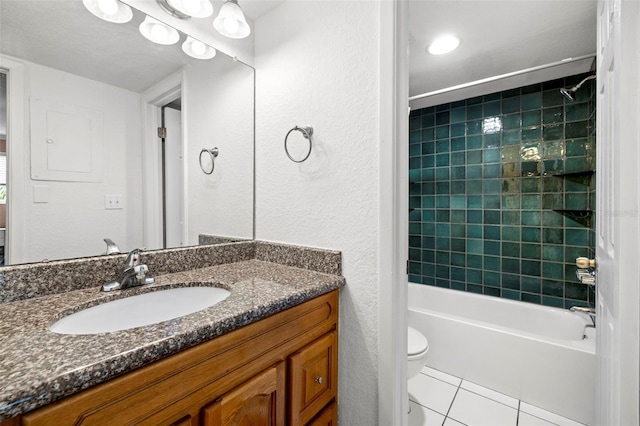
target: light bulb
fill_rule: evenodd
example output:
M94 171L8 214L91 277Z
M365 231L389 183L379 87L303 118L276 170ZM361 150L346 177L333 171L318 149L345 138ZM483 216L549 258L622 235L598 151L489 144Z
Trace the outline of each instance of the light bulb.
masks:
M203 55L206 51L206 46L203 42L196 40L194 40L191 45L191 48L194 53L198 55Z
M128 22L132 19L133 15L132 11L130 7L116 0L82 0L83 5L95 16L106 21L116 23L124 23Z
M201 8L200 6L200 2L197 0L183 0L183 5L186 12L191 16L197 16L200 12Z
M213 23L214 28L221 34L227 37L238 39L247 37L251 33L251 29L247 23L243 13L236 0L226 0L219 12Z
M168 37L168 33L167 28L160 24L154 24L153 26L152 24L150 31L154 39L158 41L159 42L164 42L166 41Z
M224 21L224 27L227 32L233 34L237 33L237 32L239 28L239 24L237 20L232 18L226 18Z
M189 36L182 45L182 50L188 55L194 58L206 60L215 57L216 53L215 49L209 46L204 43Z
M139 27L140 33L149 40L155 43L166 45L171 45L177 43L180 38L178 31L171 27L147 15Z
M428 52L433 55L439 55L448 53L456 49L460 44L460 40L458 37L451 35L445 35L438 38L431 43L427 48Z
M117 0L98 0L98 8L106 15L115 15L118 11L118 5L116 1Z
M213 7L209 0L162 0L167 2L171 9L187 15L193 17L204 18L210 16L213 12Z

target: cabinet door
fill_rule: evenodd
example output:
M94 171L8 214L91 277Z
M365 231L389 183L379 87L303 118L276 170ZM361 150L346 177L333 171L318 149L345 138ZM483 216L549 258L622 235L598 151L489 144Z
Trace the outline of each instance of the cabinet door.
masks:
M277 426L285 424L285 380L285 362L280 363L268 369L224 395L211 404L202 409L202 426L208 426L246 425L257 426Z
M299 351L289 358L289 389L288 393L290 404L290 424L295 425L305 424L311 419L337 395L337 370L338 360L336 332L331 332L320 338Z
M325 407L319 415L309 422L307 426L337 426L337 406L336 402L333 402L326 407Z
M199 425L198 418L190 415L186 415L186 416L175 422L170 425L171 426L197 426Z

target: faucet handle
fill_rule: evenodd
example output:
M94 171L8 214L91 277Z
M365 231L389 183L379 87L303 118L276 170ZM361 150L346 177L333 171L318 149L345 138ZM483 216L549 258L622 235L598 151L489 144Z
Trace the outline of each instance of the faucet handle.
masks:
M148 277L147 274L149 270L147 265L145 264L140 264L132 268L136 274L136 278L141 285L145 285L154 283L156 279L152 277Z
M596 281L596 276L595 272L585 269L577 269L576 272L576 276L579 281L584 284L590 285L594 285L595 287Z
M141 249L136 248L131 251L128 255L125 261L124 268L125 269L126 269L138 266L140 263Z
M138 276L143 277L145 276L148 271L148 266L145 264L140 264L138 265L133 267L134 270Z

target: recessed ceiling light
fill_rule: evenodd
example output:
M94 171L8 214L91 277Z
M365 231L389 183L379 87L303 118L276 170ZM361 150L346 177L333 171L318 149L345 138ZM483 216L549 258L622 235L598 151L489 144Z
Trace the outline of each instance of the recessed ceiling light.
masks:
M439 55L448 53L454 50L459 46L461 41L458 37L451 35L444 35L434 40L427 48L428 53L435 55Z

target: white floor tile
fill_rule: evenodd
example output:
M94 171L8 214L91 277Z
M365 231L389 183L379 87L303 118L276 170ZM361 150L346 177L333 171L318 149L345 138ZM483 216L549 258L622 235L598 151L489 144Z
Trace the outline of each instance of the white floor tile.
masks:
M518 410L485 397L476 394L464 389L460 389L457 394L448 414L449 417L470 426L516 426Z
M542 409L523 402L521 402L520 407L521 412L525 412L526 413L558 425L561 426L582 426L582 424L577 422Z
M466 426L464 424L452 419L448 417L447 417L443 425L444 426Z
M457 387L432 377L423 374L420 374L408 380L408 385L409 399L435 411L441 414L446 415L457 391Z
M463 380L460 388L466 389L472 392L491 399L509 406L513 408L518 409L519 400L490 389L465 380Z
M556 426L555 424L531 415L524 412L520 412L518 420L518 426Z
M445 416L411 401L409 402L411 410L408 416L408 426L442 426L445 419Z
M421 373L428 375L448 383L459 387L462 380L459 378L443 372L426 366L422 368Z

